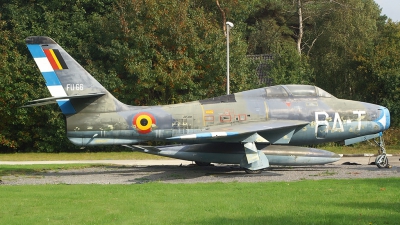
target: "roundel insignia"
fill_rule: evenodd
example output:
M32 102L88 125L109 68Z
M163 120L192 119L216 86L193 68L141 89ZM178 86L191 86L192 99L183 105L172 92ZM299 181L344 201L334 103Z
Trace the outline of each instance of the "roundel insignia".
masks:
M152 127L156 125L156 121L153 115L149 113L145 112L142 112L135 115L132 121L133 127L141 134L146 134L151 132L152 131Z

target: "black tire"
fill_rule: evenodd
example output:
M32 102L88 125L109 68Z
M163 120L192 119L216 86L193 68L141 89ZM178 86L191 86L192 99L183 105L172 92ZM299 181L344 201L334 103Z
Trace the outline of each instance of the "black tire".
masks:
M195 161L195 164L199 166L209 166L212 164L209 162L207 162Z
M376 164L378 168L388 168L389 165L387 156L385 155L381 155L377 156L377 157L375 161L375 165ZM382 159L383 158L385 159Z
M261 170L255 170L245 169L245 172L248 174L259 174L263 171Z

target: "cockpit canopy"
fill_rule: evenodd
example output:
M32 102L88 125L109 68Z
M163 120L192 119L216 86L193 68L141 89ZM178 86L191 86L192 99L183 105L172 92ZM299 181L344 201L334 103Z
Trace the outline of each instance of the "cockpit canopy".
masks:
M288 96L297 97L318 97L331 98L335 98L334 96L320 88L315 86L307 85L276 85L278 86L274 86L266 87L265 89L267 96L267 97L271 98L290 97Z

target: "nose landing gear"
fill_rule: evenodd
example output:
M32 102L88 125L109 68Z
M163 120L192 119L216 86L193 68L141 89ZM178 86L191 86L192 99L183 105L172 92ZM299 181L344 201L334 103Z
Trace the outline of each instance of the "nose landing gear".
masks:
M378 151L378 155L375 160L375 166L376 164L378 168L391 168L391 167L388 160L386 153L386 151L383 137L381 135L379 138L379 142L378 142L374 139L375 144L378 145L379 149Z

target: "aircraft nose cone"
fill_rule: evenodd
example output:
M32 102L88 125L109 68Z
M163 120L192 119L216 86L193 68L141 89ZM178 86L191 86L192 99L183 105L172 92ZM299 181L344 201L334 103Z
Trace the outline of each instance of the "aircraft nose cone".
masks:
M390 126L390 113L388 109L386 108L384 108L384 110L386 118L386 123L387 121L386 125L386 129L388 129Z
M379 117L376 122L381 126L382 130L382 131L387 130L390 126L390 114L389 110L385 107L381 107L377 110L379 110Z

